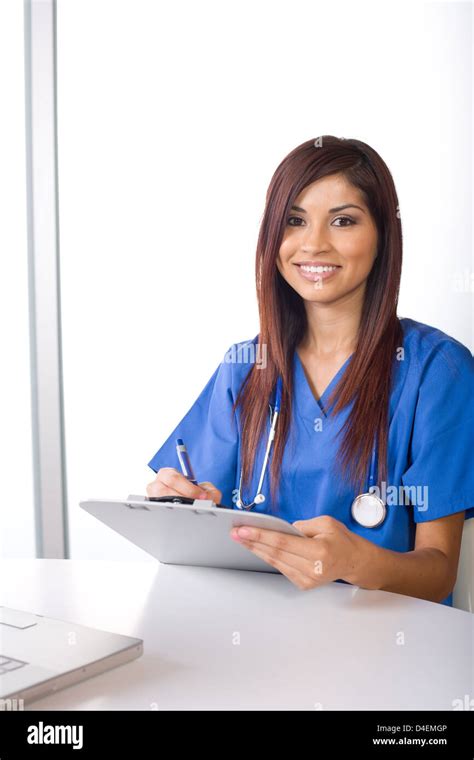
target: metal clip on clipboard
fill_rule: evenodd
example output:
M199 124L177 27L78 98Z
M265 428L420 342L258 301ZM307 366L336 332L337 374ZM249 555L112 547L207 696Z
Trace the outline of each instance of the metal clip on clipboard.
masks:
M217 504L211 500L207 499L197 499L181 496L169 495L171 496L150 497L132 494L127 497L127 501L140 502L144 503L139 505L126 503L126 506L132 509L136 509L149 510L145 503L156 502L169 504L172 509L172 504L186 504L195 506L202 509L218 507L230 509L221 504Z

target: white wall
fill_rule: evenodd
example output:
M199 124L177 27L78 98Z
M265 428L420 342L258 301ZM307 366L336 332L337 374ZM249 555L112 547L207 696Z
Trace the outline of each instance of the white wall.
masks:
M260 2L220 3L215 1L170 3L140 0L58 0L58 91L60 226L67 462L72 558L143 558L147 556L79 510L78 501L89 497L108 498L143 492L154 474L145 465L188 409L231 344L254 336L259 331L254 286L254 254L267 185L278 163L295 145L322 134L355 137L371 144L388 163L398 190L403 224L405 261L399 313L437 326L472 347L472 292L457 292L456 273L472 272L471 187L471 6L461 3L372 3Z
M26 212L25 104L24 89L23 3L12 0L1 0L0 5L0 57L1 85L0 168L0 430L0 467L1 489L0 512L0 557L35 557L35 552L30 377L28 295L27 221Z

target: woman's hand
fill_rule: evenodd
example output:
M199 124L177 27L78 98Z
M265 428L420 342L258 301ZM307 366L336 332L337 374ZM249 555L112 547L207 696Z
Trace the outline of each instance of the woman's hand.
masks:
M197 485L192 483L181 473L174 468L160 468L157 473L156 479L147 485L146 492L149 497L154 496L168 496L175 495L198 499L210 499L217 504L221 504L222 494L211 482L202 482Z
M231 537L240 542L263 560L276 568L299 588L305 590L339 579L350 581L359 564L363 550L364 539L348 529L344 523L328 515L324 515L312 519L293 522L293 525L307 537L298 537L276 531L247 526L232 529Z

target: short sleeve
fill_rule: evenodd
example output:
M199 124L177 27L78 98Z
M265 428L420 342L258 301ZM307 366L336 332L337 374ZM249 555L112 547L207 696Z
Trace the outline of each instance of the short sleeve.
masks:
M232 364L225 360L231 350L229 349L221 362L190 409L147 464L155 473L162 467L173 467L180 471L179 460L176 451L176 438L182 438L186 446L197 482L210 481L222 492L222 505L232 507L232 491L235 487L238 449L238 429L232 409L234 400L232 394Z
M474 360L468 348L454 340L443 342L432 352L423 369L419 389L409 453L409 467L402 476L402 483L414 494L420 494L414 505L414 522L425 522L466 510L465 520L474 516Z

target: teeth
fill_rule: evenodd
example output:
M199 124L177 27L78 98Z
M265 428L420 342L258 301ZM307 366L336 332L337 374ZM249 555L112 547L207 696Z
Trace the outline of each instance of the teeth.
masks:
M320 273L337 269L337 267L335 266L312 266L300 265L300 266L303 271L315 273Z

